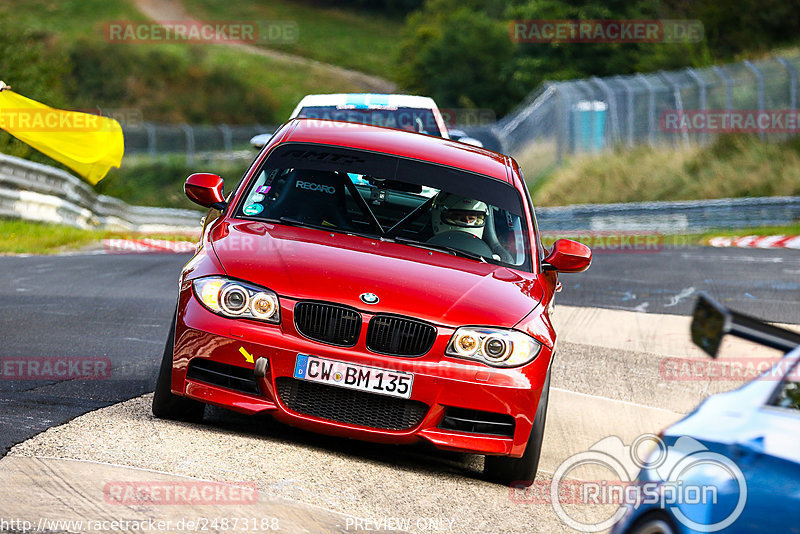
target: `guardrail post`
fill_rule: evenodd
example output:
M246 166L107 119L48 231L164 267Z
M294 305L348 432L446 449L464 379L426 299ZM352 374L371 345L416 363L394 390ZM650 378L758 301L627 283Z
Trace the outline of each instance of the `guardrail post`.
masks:
M686 72L699 86L699 92L700 108L704 114L707 110L707 89L705 81L699 76L695 70L687 67ZM707 131L704 130L701 134L701 141L705 143L708 137Z
M797 94L798 76L796 68L783 57L776 57L777 61L786 69L790 77L789 104L790 110L795 111L797 102Z
M626 97L626 130L627 144L629 147L633 147L635 142L634 133L634 92L626 77L620 76L614 76L614 80L618 81L623 87Z
M223 148L226 153L231 154L232 152L232 133L231 128L225 124L221 124L217 126L221 130L223 137Z
M565 150L567 144L569 117L569 106L565 92L561 88L561 84L548 82L547 87L548 90L553 89L555 101L553 113L555 117L556 143L556 164L559 168L562 166Z
M684 112L680 92L680 85L671 80L668 73L664 71L660 71L658 73L661 77L673 91L673 95L677 113L678 111L679 116L683 116ZM684 144L688 146L690 142L687 128L682 128L682 135L684 142Z
M194 165L195 145L194 133L192 127L186 123L181 126L185 134L186 138L186 162L188 166Z
M758 102L759 118L765 109L765 95L764 78L763 74L753 63L746 59L743 63L755 75L757 82L757 87L758 93L757 98ZM759 119L759 136L762 141L765 137L765 133L760 125L761 121Z
M655 143L655 88L643 74L637 74L636 79L640 81L645 87L648 93L648 142L652 147Z
M732 109L732 88L733 82L730 76L724 69L719 66L715 65L713 68L714 72L722 79L725 85L726 101L725 108L729 113Z
M615 144L620 140L619 131L618 108L614 93L605 81L595 75L591 79L595 84L599 86L604 93L608 101L608 111L609 121L611 128L611 138Z
M583 90L587 96L588 102L592 103L595 99L594 92L590 84L585 80L580 80L575 83L575 85ZM571 129L573 138L571 140L572 152L577 154L578 144L575 140L575 137L577 133L577 125ZM595 132L595 126L596 118L594 113L590 113L590 131ZM594 143L590 143L590 148L595 152ZM576 115L571 115L571 121L574 116Z
M148 149L148 153L150 157L155 157L157 153L156 142L156 131L155 127L152 123L146 122L143 124L147 134Z

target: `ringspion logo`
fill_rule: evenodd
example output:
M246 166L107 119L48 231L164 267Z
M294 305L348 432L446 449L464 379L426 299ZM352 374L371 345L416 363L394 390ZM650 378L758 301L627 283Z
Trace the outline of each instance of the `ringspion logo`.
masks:
M663 510L669 510L680 523L693 531L705 533L723 531L739 518L747 501L747 483L742 471L730 458L710 450L700 442L688 436L680 437L670 444L653 434L643 434L626 446L618 436L609 436L599 441L587 450L573 455L560 464L550 482L518 485L509 489L509 499L516 504L551 504L562 522L577 531L588 533L605 531L623 519L629 507L637 507L643 504L656 505ZM684 505L715 506L717 514L713 517L697 517L686 515ZM602 518L595 520L588 519L580 512L589 507L608 506ZM609 474L608 478L585 480L580 474L586 472Z

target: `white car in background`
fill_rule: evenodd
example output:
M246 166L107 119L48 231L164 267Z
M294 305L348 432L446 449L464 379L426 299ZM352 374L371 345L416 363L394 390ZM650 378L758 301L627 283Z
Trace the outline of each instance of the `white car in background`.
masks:
M476 146L482 146L481 141L468 137L462 130L452 130L456 135L452 136L438 107L432 98L412 95L357 93L352 94L326 94L308 95L303 98L293 111L290 118L311 118L359 123L402 129L455 140ZM251 138L251 144L256 148L262 148L272 135L261 134Z

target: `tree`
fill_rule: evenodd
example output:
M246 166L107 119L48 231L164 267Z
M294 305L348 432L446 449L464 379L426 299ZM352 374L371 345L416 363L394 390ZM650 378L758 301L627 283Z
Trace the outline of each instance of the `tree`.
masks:
M467 5L451 9L456 2L429 2L426 8L412 15L409 19L400 50L401 67L398 75L400 83L410 90L431 96L442 105L469 108L490 108L504 113L524 95L523 88L519 86L515 87L511 70L514 48L505 23Z

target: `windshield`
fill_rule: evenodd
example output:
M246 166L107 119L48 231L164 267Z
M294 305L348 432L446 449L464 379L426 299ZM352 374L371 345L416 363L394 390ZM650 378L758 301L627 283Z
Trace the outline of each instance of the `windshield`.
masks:
M496 263L530 271L530 257L519 193L506 182L445 166L379 154L321 146L288 144L278 147L265 161L247 186L247 191L235 212L236 216L388 239L411 246L427 248L484 262Z
M323 119L366 124L370 125L395 128L442 137L442 134L437 124L433 113L430 109L403 107L389 107L383 106L379 107L361 108L346 105L344 106L306 106L301 109L296 117L303 118Z

